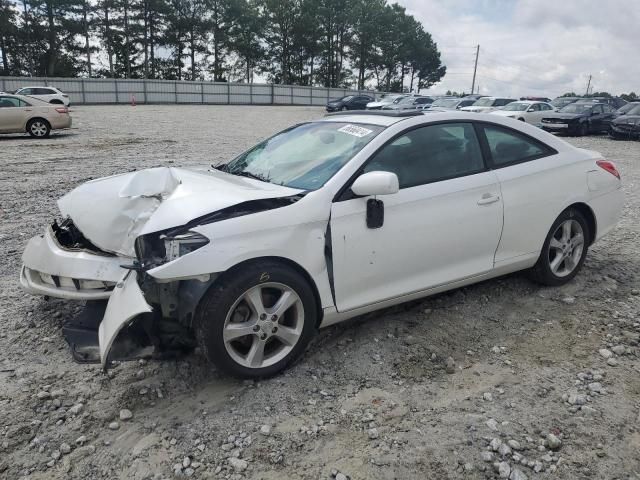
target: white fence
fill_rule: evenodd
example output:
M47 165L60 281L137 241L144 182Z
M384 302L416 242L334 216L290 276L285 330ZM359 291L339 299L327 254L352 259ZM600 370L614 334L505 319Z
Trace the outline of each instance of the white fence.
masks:
M135 99L135 103L213 104L290 105L311 105L320 106L325 105L328 99L353 94L364 93L373 94L373 92L330 88L265 84L221 83L208 82L141 79L93 79L26 77L0 77L0 91L9 92L25 86L53 86L68 94L72 104L107 104L130 103Z

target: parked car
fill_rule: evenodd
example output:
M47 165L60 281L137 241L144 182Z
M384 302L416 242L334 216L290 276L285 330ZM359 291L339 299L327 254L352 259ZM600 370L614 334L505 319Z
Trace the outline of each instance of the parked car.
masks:
M434 102L433 98L426 96L406 96L393 103L382 106L382 110L421 110L427 108Z
M393 103L409 95L406 94L387 93L381 95L380 98L374 101L367 104L366 107L367 110L379 110L383 107Z
M573 103L580 99L580 97L556 97L551 103L551 104L556 110L557 111L572 103Z
M491 97L484 97L475 101L473 105L461 108L460 110L465 112L488 113L492 111L496 110L509 104L510 103L516 100L511 98Z
M71 128L72 120L67 107L59 105L53 105L35 98L16 95L0 94L0 134L17 133L28 133L33 137L43 138L50 135L51 130Z
M245 377L261 377L281 371L304 351L317 329L375 310L524 269L544 285L558 286L567 283L580 271L590 246L615 226L623 204L620 176L614 164L595 152L579 149L531 125L494 115L476 116L460 113L382 112L338 113L288 128L255 146L218 169L200 172L176 167L157 167L94 180L79 186L58 200L61 219L27 242L19 281L30 293L77 300L108 300L95 340L104 367L120 356L132 357L135 345L151 345L158 350L199 345L202 353L223 371Z
M640 102L636 102L635 107L625 112L625 114L619 116L611 121L609 133L612 138L640 138Z
M366 95L349 95L338 99L329 100L326 106L326 110L329 112L347 110L364 110L367 104L373 100L373 97Z
M615 116L615 110L608 105L600 103L587 103L575 102L566 106L557 112L553 112L542 118L540 126L547 131L582 136L593 133L608 132L610 123Z
M32 87L22 87L15 92L16 95L20 95L34 97L38 99L52 104L56 104L68 106L70 105L70 101L69 96L58 89L53 87L43 87L36 86Z
M469 106L474 104L476 100L475 99L453 98L450 97L446 98L441 98L434 101L431 105L429 109L424 111L431 113L439 112L452 111L458 110L464 107Z
M509 104L499 110L492 111L491 114L514 118L521 121L535 125L539 124L543 117L555 110L549 103L537 101L517 101Z

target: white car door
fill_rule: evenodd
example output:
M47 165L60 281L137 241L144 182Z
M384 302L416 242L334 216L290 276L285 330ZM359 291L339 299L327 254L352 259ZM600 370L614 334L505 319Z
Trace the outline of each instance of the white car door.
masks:
M337 310L342 312L487 272L493 268L494 254L498 244L502 226L502 204L498 182L495 173L486 169L472 123L443 123L416 128L399 136L377 152L362 168L361 173L372 171L390 171L398 175L400 187L399 193L377 197L384 203L384 220L381 228L369 228L366 221L368 201L373 197L356 198L348 188L332 205L330 225L332 245L334 287Z
M568 192L582 191L586 177L569 173L559 160L557 152L546 145L524 134L505 127L494 125L485 125L481 128L485 132L492 167L500 182L502 197L504 201L504 222L500 242L495 254L495 264L496 268L521 262L524 268L536 260L552 223L566 204Z
M541 122L542 118L545 113L541 109L541 103L531 104L526 113L525 118L526 122L535 125Z

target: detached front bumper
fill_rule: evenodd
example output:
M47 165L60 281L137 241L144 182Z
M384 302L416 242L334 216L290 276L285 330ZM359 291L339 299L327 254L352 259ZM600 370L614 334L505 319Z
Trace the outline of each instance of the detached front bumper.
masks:
M120 265L127 263L132 263L130 259L109 255L102 255L81 249L70 250L60 246L49 227L44 235L31 238L28 242L22 257L23 263L20 275L20 281L25 290L30 293L60 298L76 300L93 300L108 299L116 283L121 279L125 272Z
M122 264L132 263L132 259L89 251L85 249L73 249L61 247L50 227L44 235L31 238L23 254L23 264L20 275L20 281L25 290L30 293L66 299L91 301L109 299L107 306L98 328L96 341L102 365L107 368L111 350L120 331L129 325L140 315L147 314L154 310L146 301L137 281L137 275L135 271L122 268ZM86 330L85 335L91 336L91 330ZM67 338L73 350L72 342Z

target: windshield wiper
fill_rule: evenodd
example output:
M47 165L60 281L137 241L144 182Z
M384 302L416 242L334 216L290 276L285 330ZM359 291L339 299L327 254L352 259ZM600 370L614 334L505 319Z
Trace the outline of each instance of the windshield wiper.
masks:
M268 183L271 183L268 177L267 177L257 174L252 173L248 171L231 171L225 170L229 173L236 175L254 179Z

